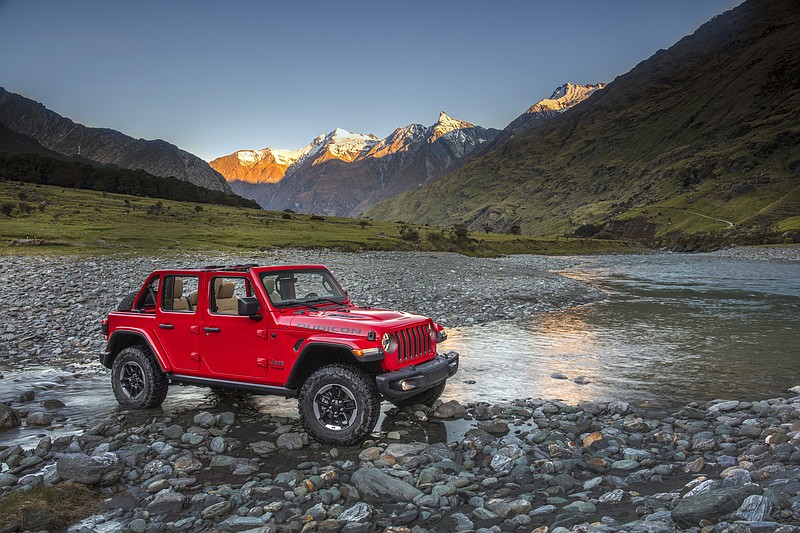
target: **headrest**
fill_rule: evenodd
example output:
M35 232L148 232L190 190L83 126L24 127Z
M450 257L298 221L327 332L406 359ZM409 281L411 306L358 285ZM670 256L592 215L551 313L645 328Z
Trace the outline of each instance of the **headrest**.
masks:
M271 293L275 292L275 280L271 278L264 278L263 282L267 293Z
M173 298L181 298L183 294L183 282L181 277L176 276L173 280Z
M216 298L219 299L228 299L234 296L235 285L231 282L223 282L218 285L217 289Z

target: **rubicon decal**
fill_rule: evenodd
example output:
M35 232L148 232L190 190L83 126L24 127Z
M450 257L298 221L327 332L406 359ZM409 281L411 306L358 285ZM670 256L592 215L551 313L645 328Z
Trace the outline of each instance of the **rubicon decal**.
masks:
M323 325L307 324L299 323L295 325L300 328L325 331L333 333L340 333L358 335L362 335L362 330L356 328L333 326Z

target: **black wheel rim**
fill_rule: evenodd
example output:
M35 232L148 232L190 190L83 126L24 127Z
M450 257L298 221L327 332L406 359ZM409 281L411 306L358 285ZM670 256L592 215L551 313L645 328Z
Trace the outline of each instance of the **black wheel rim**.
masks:
M319 389L314 398L313 405L314 414L317 420L325 427L332 430L344 430L351 426L355 421L358 412L356 399L353 393L347 388L338 384L328 384Z
M145 384L145 379L144 372L141 366L137 363L130 361L122 365L120 376L120 385L123 392L128 399L133 400L137 400L144 394Z

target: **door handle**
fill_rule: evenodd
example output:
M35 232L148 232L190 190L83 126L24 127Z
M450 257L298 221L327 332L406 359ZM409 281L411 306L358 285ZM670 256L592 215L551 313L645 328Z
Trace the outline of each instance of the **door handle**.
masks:
M174 329L175 326L172 324L165 323L161 323L160 325L159 323L159 328L164 329Z
M203 330L207 333L216 333L221 331L221 328L217 327L204 327Z

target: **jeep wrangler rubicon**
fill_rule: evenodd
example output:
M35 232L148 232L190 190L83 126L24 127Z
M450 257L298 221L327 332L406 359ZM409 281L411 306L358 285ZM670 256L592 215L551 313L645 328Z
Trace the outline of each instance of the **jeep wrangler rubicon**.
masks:
M447 379L456 373L459 363L458 353L437 354L437 345L447 337L442 327L427 317L402 312L355 306L327 268L321 265L270 266L242 265L153 271L139 291L129 295L102 322L102 330L108 341L100 362L111 370L112 389L119 404L134 408L153 408L162 405L170 384L209 386L299 398L299 414L307 430L320 442L343 445L361 442L377 424L382 398L402 407L419 403L431 405L442 395Z

